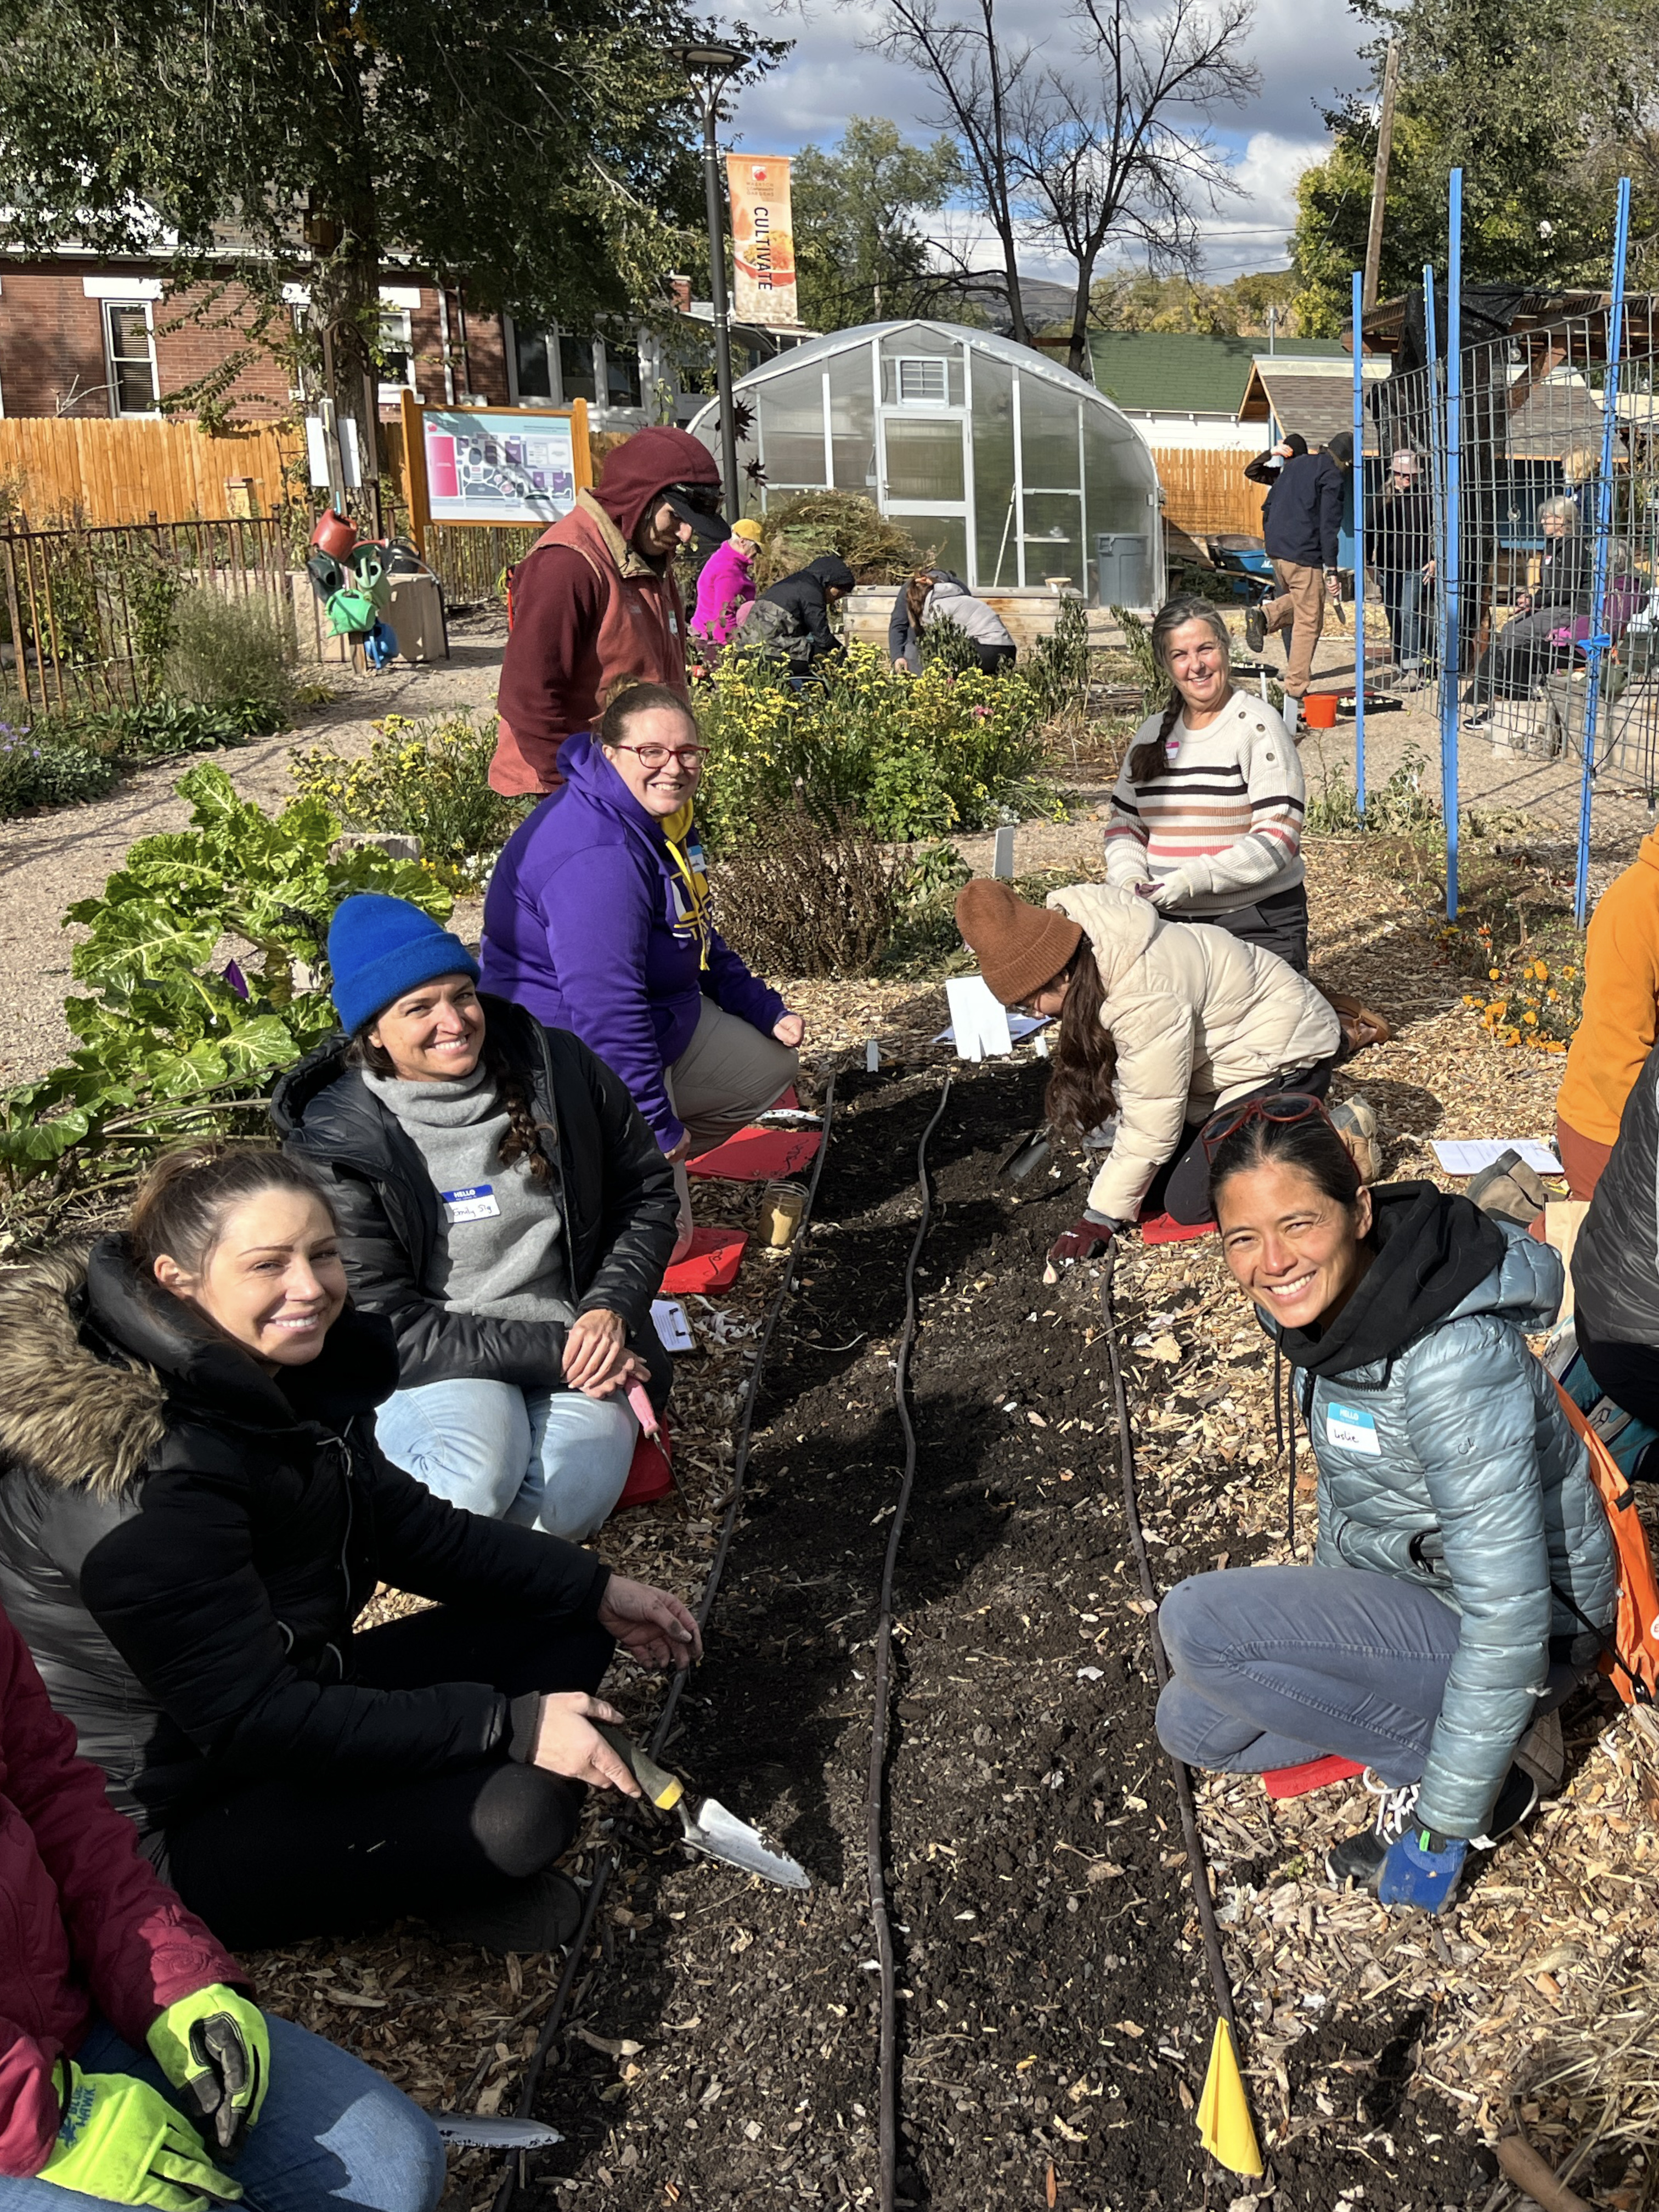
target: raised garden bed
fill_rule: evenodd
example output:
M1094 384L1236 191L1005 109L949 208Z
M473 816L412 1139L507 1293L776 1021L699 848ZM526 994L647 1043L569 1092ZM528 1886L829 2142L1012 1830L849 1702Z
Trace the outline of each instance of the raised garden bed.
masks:
M920 1277L921 1325L912 1366L921 1457L897 1583L896 1683L884 1844L902 1973L900 2202L955 2212L994 2206L1194 2207L1257 2197L1202 2158L1193 2115L1214 2020L1167 1764L1155 1741L1145 1614L1125 1541L1097 1310L1085 1275L1045 1292L1041 1255L1082 1199L1068 1170L1024 1192L995 1183L998 1155L1039 1117L1043 1066L1026 1061L961 1077L930 1150L937 1209ZM799 1291L775 1338L760 1401L747 1505L714 1613L708 1659L684 1699L668 1756L805 1863L816 1887L803 1899L684 1858L662 1831L629 1854L605 1904L605 1960L552 2052L536 2109L568 2138L531 2167L532 2201L648 2206L872 2203L876 2175L876 1998L863 1851L872 1708L868 1643L902 1455L890 1364L902 1318L902 1271L918 1216L915 1146L938 1101L939 1073L845 1076ZM1355 1995L1287 2051L1287 2112L1316 2119L1315 2134L1261 2115L1277 2203L1304 2212L1384 2197L1393 2212L1436 2212L1479 2201L1492 2169L1431 2087L1412 2079L1423 2007ZM1214 1492L1169 1576L1258 1548L1235 1519L1218 1465Z

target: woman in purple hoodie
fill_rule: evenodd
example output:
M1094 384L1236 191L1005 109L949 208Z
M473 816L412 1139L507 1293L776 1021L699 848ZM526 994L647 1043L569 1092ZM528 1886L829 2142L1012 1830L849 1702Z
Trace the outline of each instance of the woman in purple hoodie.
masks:
M565 785L545 798L507 842L495 869L486 901L481 956L483 988L526 1007L541 1023L572 1031L624 1082L677 1175L681 1200L678 1257L690 1243L690 1212L683 1162L717 1144L774 1103L795 1078L805 1024L726 945L710 919L702 848L691 814L706 749L688 706L665 686L643 683L617 696L594 732L568 738L557 758Z

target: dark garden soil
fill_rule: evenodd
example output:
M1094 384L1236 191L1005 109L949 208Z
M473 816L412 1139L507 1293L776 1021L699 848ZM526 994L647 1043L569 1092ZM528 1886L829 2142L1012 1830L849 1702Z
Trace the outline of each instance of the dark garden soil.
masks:
M1237 2181L1201 2156L1194 2115L1215 2020L1168 1765L1156 1742L1146 1617L1127 1549L1099 1315L1086 1281L1042 1288L1042 1251L1082 1204L1072 1169L1009 1187L993 1170L1013 1136L1038 1121L1044 1066L1033 1061L962 1074L930 1147L936 1209L920 1278L921 1324L912 1368L921 1455L896 1587L896 1697L885 1838L900 1962L902 2077L900 2201L939 2212L1043 2205L1119 2212L1271 2202L1285 2212L1384 2202L1392 2212L1457 2212L1488 2191L1492 2167L1414 2069L1421 2009L1340 2009L1289 2052L1290 2113L1320 2128L1268 2150L1268 2181ZM669 1759L805 1863L815 1886L805 1898L698 1862L629 1816L625 1858L604 1905L605 1951L550 2057L538 2108L568 2139L532 2166L532 2201L637 2208L872 2204L876 2189L876 1995L865 1862L872 1634L883 1556L903 1457L890 1365L902 1321L902 1270L918 1218L915 1145L939 1095L938 1073L845 1076L799 1287L777 1331L761 1393L746 1504L714 1616L708 1658L683 1701ZM1217 1487L1214 1522L1191 1536L1187 1566L1249 1555Z

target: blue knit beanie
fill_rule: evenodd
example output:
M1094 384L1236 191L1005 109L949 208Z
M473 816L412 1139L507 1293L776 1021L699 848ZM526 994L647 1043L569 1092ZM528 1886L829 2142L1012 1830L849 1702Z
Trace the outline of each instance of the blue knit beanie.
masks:
M360 894L346 898L336 910L330 926L327 949L331 975L331 996L343 1030L353 1034L405 993L441 976L462 973L477 981L480 966L461 941L413 903L384 894Z

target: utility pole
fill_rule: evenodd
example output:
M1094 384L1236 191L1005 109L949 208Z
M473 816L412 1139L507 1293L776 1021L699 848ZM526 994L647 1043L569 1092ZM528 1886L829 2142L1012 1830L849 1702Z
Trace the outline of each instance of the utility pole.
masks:
M1376 305L1385 199L1391 152L1399 58L1397 40L1390 40L1386 53L1362 294L1362 313L1369 313ZM1362 345L1361 331L1355 328L1354 348L1357 356Z
M720 425L723 473L727 514L734 519L742 512L731 365L730 319L725 269L724 205L717 139L720 96L726 84L751 59L748 50L710 42L672 50L699 96L702 112L706 211L711 269L711 295L714 340L714 361Z

